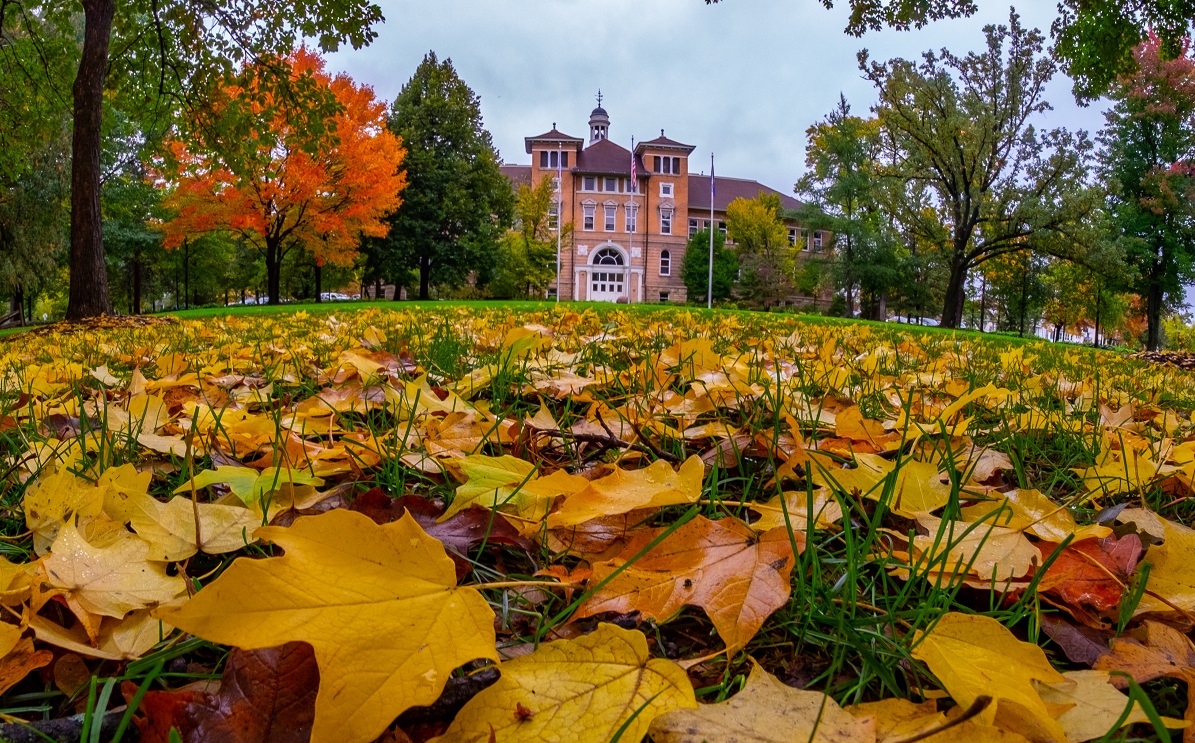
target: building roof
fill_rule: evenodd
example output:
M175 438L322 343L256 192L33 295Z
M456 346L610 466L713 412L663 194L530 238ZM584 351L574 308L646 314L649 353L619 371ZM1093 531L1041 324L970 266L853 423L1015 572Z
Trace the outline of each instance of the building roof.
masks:
M499 166L502 173L511 183L513 188L523 185L530 187L532 182L532 170L530 165L503 164Z
M695 146L687 145L668 138L664 136L663 130L661 130L661 135L657 138L639 143L636 147L636 152L639 153L645 148L682 150L687 154L691 153L695 149Z
M762 193L779 195L782 210L794 210L803 205L801 201L753 180L715 176L715 184L714 211L725 212L729 203L738 198L753 199ZM710 199L709 176L689 174L688 179L688 207L691 212L708 212L710 208Z
M571 171L577 173L629 176L631 171L630 163L631 157L631 152L607 139L600 139L590 145L578 154L576 165ZM646 176L650 174L646 170L641 159L637 157L637 169L638 175Z
M553 124L553 129L538 136L525 138L525 149L529 155L532 151L532 144L536 142L543 142L567 144L571 144L579 146L583 144L585 140L559 132Z

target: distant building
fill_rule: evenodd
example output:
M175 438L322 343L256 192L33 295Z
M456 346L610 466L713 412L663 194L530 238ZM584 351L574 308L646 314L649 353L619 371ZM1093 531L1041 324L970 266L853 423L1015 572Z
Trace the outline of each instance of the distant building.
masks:
M562 245L560 299L572 300L646 302L686 302L686 289L679 273L689 237L710 223L710 176L693 174L688 160L695 147L661 136L634 145L634 178L632 178L632 152L609 139L610 117L600 105L591 112L588 141L559 132L554 124L550 131L525 139L526 152L531 156L531 165L506 165L501 168L514 185L538 186L544 178L561 178L561 206L565 223L573 223L572 245ZM738 197L755 198L762 192L779 196L783 210L799 208L800 201L752 180L717 176L715 182L713 221L725 232L726 207ZM788 219L789 239L810 253L822 252L825 236L817 230L809 233ZM555 208L549 220L553 229L559 223Z

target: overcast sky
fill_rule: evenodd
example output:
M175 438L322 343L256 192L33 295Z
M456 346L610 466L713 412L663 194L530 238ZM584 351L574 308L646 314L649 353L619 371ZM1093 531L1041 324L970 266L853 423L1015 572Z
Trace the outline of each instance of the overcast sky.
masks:
M346 49L329 57L329 66L373 86L378 96L391 102L429 49L452 60L460 76L479 95L485 124L506 163L529 163L522 138L544 132L556 122L562 132L587 138L587 121L599 87L611 119L610 139L624 146L658 136L662 127L669 137L695 146L691 168L708 172L710 152L716 154L719 175L753 178L788 194L804 170L805 130L829 112L842 91L857 114L866 114L874 99L873 87L859 74L855 53L867 47L875 59L916 58L925 50L947 47L956 53L977 48L983 43L982 26L1008 20L1008 5L981 0L982 12L971 19L938 22L916 32L883 31L858 38L845 35L846 0L827 11L818 0L726 0L715 6L696 0L380 0L386 19L374 44L363 50ZM1102 105L1082 109L1074 104L1068 79L1060 75L1049 89L1047 98L1056 108L1038 124L1096 130L1103 124ZM1047 31L1055 16L1053 0L1022 1L1022 22Z

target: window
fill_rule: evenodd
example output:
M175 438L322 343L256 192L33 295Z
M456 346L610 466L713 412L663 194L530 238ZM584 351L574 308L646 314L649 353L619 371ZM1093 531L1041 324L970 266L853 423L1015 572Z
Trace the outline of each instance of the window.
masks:
M638 186L637 179L628 179L627 183L627 187L628 193L636 194L640 192Z
M540 152L540 169L557 169L558 167L566 169L569 167L569 153L564 151L552 151L546 150Z
M660 196L663 198L669 198L673 197L673 183L660 183Z
M727 227L724 221L719 220L717 224L718 224L718 228L721 233L725 236L727 235Z
M689 237L693 237L699 230L699 220L690 217L689 222Z
M788 228L788 239L790 245L796 245L797 237L797 228Z
M593 231L595 228L595 205L591 204L585 204L583 207L583 231Z
M559 203L554 201L549 207L548 218L548 229L555 231L558 229L559 223Z
M618 192L618 179L611 177L606 177L604 180L604 190L607 192Z
M668 235L672 234L671 229L673 210L670 208L662 208L660 212L660 234Z
M606 204L604 211L605 216L604 227L605 231L610 232L615 231L615 223L616 205L610 204Z
M628 204L624 206L626 211L625 218L626 231L629 233L634 233L637 229L637 217L638 205Z
M588 176L583 178L582 187L582 191L596 191L597 188L596 183L596 177Z
M810 250L808 235L804 229L798 231L800 241L802 246L801 250L806 252Z
M680 157L653 156L653 172L657 173L672 174L681 174Z
M662 250L660 256L660 261L659 274L662 276L670 276L670 269L671 259L669 250Z
M823 233L820 231L813 231L813 252L821 252L823 244Z
M669 302L670 295L670 291L660 291L659 294L659 299L660 303L665 303Z

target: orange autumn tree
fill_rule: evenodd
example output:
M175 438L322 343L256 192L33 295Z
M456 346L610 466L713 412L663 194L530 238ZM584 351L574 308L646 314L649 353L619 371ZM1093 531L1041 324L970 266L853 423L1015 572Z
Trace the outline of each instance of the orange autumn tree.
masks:
M295 248L310 252L317 263L351 264L362 236L383 237L389 229L383 218L398 208L406 179L402 166L405 153L400 140L386 127L386 108L366 85L357 85L345 74L331 78L319 56L303 48L278 63L288 66L292 86L313 88L328 104L299 110L273 88L255 85L260 69L250 66L223 86L210 109L197 118L196 134L170 141L158 173L169 192L165 201L173 217L162 225L167 249L176 248L194 234L219 231L233 232L261 251L265 260L270 305L280 302L281 261Z

